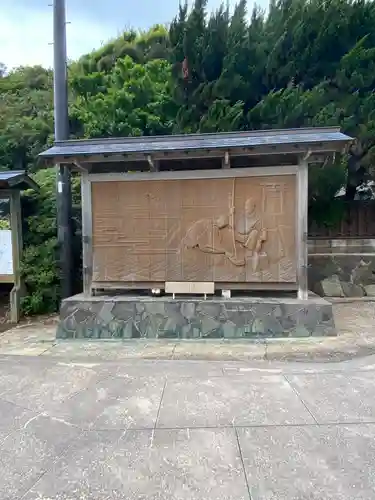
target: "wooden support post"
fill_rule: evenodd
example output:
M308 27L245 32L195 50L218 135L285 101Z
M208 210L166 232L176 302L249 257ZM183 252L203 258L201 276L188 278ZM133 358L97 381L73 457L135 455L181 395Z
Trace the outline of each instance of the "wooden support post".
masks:
M308 265L308 163L306 159L300 160L297 176L297 229L297 266L298 288L298 298L302 300L308 300L308 277L307 273Z
M88 172L83 172L81 175L81 195L82 217L82 230L83 260L82 264L83 274L83 290L85 295L91 295L92 275L93 264L92 259L92 212L91 189L91 184Z
M148 164L149 162L150 170L151 172L155 172L159 171L159 160L155 160L150 156L152 155L148 155L147 158Z
M19 323L21 313L20 308L20 304L22 293L22 283L20 271L20 266L22 254L23 241L22 240L22 219L21 210L20 191L12 191L10 198L10 213L11 225L12 247L13 270L14 280L14 285L10 295L10 305L11 323Z
M222 168L226 169L231 167L230 162L230 158L229 153L230 152L226 151L223 159L222 160Z

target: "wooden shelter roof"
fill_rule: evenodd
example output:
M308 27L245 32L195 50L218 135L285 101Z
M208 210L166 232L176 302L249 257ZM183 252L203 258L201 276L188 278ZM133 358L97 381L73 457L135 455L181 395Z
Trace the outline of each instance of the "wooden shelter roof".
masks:
M143 160L149 157L156 159L191 158L203 156L209 157L219 157L227 153L233 156L262 156L276 154L300 154L308 151L312 154L326 156L331 153L343 151L352 139L343 133L336 127L326 127L324 128L312 128L252 131L224 133L142 137L112 138L57 141L54 146L40 154L41 159L53 160L59 163L86 162L111 161L134 161Z
M0 190L9 190L9 189L22 191L29 189L38 190L39 188L36 182L29 177L25 171L21 170L7 170L5 171L0 171Z

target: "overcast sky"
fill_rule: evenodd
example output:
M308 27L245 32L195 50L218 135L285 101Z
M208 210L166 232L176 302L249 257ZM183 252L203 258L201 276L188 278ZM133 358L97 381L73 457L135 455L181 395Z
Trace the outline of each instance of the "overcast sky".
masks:
M67 6L67 20L71 23L67 27L68 58L75 59L81 55L99 47L101 43L116 36L125 29L130 27L139 28L147 28L157 23L168 23L176 13L178 8L179 0L66 0ZM52 9L49 5L54 0L0 0L0 61L10 68L21 65L38 64L48 67L52 67L52 46L48 44L52 41ZM209 9L215 8L222 2L219 0L209 0ZM237 0L230 0L230 4L234 5ZM261 0L260 4L264 4L266 0Z

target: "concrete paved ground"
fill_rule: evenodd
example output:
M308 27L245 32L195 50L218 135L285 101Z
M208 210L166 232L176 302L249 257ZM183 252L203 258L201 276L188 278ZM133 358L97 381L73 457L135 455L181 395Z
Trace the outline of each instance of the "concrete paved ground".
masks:
M374 303L335 305L340 328L339 338L254 344L244 343L122 343L54 342L54 320L26 325L0 334L0 500L7 500L243 500L375 500L375 353L375 324Z
M1 356L0 364L0 499L5 500L111 500L123 499L204 500L370 500L375 498L375 356L338 363L292 363L257 361L244 362L234 361L138 360L70 362L50 357Z

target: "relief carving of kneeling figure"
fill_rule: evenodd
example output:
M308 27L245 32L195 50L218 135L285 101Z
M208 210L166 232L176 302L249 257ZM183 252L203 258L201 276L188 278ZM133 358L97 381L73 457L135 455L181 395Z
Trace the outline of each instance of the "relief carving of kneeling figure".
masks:
M246 262L245 256L241 258L237 256L237 243L246 250L247 255L253 258L253 271L257 269L259 262L259 255L262 249L262 245L267 238L267 231L261 225L260 219L257 215L255 201L250 197L245 203L245 210L235 219L233 207L230 211L229 215L222 215L213 220L211 219L201 219L193 223L188 230L184 240L184 247L192 249L198 249L204 253L219 254L225 255L231 263L237 266L244 266Z

